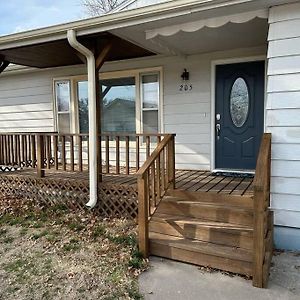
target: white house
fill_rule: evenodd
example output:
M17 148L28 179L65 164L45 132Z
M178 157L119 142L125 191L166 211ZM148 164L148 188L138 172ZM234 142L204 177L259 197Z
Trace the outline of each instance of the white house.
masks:
M76 55L70 55L72 49L67 40L67 33L73 34L87 47L98 38L98 47L108 37L113 37L118 48L101 67L99 76L105 105L109 106L116 98L126 108L118 109L115 117L111 108L109 115L103 117L106 131L176 133L176 169L242 172L252 173L255 168L262 132L272 133L271 208L274 212L275 234L275 247L286 249L300 249L300 2L285 0L201 0L177 0L173 1L146 1L157 4L133 9L144 1L129 1L114 12L100 17L23 32L0 37L0 57L3 71L0 77L0 132L42 132L78 133L87 131L88 118L87 107L88 89L87 68ZM13 64L6 68L6 62Z

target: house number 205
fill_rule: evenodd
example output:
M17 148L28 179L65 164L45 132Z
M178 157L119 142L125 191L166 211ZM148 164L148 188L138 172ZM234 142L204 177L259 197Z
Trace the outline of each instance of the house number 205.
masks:
M191 91L193 88L192 84L181 84L179 88L179 91L184 92Z

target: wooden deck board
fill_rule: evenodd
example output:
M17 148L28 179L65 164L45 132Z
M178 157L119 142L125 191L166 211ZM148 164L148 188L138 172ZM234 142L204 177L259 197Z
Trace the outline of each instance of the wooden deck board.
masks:
M194 170L176 170L175 178L176 182L176 189L192 192L204 192L226 194L245 196L249 196L253 195L253 178L246 178L218 176L208 171ZM81 172L75 171L75 172L50 169L45 171L45 177L50 178L73 179L71 180L89 181L88 169ZM133 174L128 175L122 174L117 175L111 174L103 174L103 183L114 185L121 185L136 186L137 182L137 177ZM25 176L36 177L36 171L32 169L24 169L19 171L9 172L6 174L19 176L21 175Z

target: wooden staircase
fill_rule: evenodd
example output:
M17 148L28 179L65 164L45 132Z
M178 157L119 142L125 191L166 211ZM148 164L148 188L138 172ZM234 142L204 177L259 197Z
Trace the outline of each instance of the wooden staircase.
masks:
M208 193L188 192L176 190L168 192L161 202L152 217L149 224L150 254L204 266L206 266L227 271L251 276L253 268L253 198L249 197L225 196L220 197L216 194L216 200ZM243 197L243 201L238 202Z
M264 134L262 140L258 157L255 176L253 183L253 193L241 196L211 192L204 192L175 189L175 171L174 136L165 137L138 172L138 205L139 249L146 258L151 254L176 260L250 276L252 276L254 287L267 287L273 247L273 215L269 208L270 200L271 134Z

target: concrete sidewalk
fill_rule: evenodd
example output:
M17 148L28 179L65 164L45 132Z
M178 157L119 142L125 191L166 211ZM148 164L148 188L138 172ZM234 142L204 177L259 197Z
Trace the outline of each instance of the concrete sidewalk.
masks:
M151 269L140 275L139 281L140 289L146 300L175 300L179 299L188 300L196 299L211 300L273 300L300 300L300 254L292 253L282 253L273 257L273 262L268 289L259 289L252 286L251 280L247 280L238 276L233 277L217 272L210 273L202 270L198 267L165 259L154 257L150 258Z

